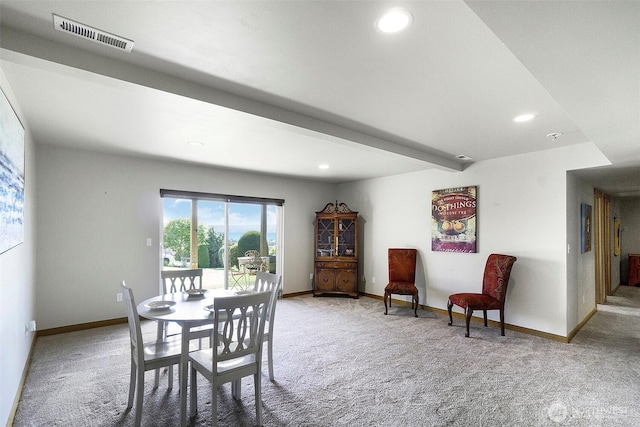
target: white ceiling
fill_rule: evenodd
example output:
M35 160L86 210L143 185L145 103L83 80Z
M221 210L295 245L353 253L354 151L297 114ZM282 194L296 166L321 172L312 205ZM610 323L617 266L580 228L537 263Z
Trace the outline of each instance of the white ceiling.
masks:
M167 159L335 182L344 182L433 168L455 173L469 165L454 158L461 153L476 161L592 142L613 165L576 173L612 195L640 196L640 4L636 1L403 1L162 1L0 1L0 64L22 109L23 117L36 142ZM130 54L53 30L53 13L135 41ZM413 14L413 24L403 33L388 36L374 30L373 22L390 6L404 6ZM525 111L539 114L534 121L517 125L510 119ZM563 135L553 142L546 134L562 131ZM187 141L202 141L202 147L188 146ZM319 163L329 163L330 169L319 170Z

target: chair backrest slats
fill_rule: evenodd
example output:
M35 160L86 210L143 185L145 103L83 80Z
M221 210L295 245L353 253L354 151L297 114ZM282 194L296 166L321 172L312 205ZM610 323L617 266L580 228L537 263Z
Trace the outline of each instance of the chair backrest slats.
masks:
M276 303L282 278L281 275L264 272L256 272L256 279L254 285L254 292L264 292L266 291L271 292L271 297L267 314L267 319L270 323L268 328L272 329L272 320L275 315L275 311Z
M211 347L219 350L214 352L214 366L218 362L254 354L258 363L261 359L262 342L266 318L271 292L253 293L214 299L214 328L219 332L214 337L214 345Z
M202 289L202 282L203 272L201 268L197 269L161 270L161 275L163 286L163 294L181 292L192 289Z

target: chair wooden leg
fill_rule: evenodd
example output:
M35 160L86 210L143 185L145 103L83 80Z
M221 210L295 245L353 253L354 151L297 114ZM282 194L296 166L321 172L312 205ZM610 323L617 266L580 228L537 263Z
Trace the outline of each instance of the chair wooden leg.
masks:
M449 321L448 325L451 326L453 321L452 320L452 308L453 304L449 299L447 302L447 308L449 317Z
M268 367L269 377L270 381L274 382L273 361L273 346L272 339L270 336L267 342L268 348Z
M190 371L191 380L190 378L190 417L195 417L197 413L197 374L196 370L192 368ZM212 411L215 415L215 407L212 407ZM180 392L187 392L185 390Z
M504 336L505 336L504 318L504 310L502 309L500 309L500 315L501 331L501 335Z
M135 426L138 427L141 425L142 411L144 392L144 369L138 366L137 373L136 399L135 418Z
M261 373L259 370L258 373L254 375L254 387L255 395L256 417L257 425L260 427L263 425L262 418L262 412L261 389Z
M483 310L484 322L484 326L486 327L488 326L487 319L487 310Z
M469 329L470 321L472 316L473 310L471 307L467 306L465 309L465 316L466 330L465 337L469 337Z
M218 410L217 402L218 384L212 378L212 383L211 388L212 392L211 397L211 401L212 423L212 427L217 427L218 423L217 422L217 408ZM214 377L217 374L213 373Z
M238 379L231 382L232 396L234 399L239 400L241 399L241 379Z
M133 357L132 355L131 366L130 383L129 394L127 410L133 406L134 395L135 393L136 384L136 380L137 376L135 360L134 362Z
M414 316L418 318L417 311L419 300L419 296L417 291L413 294L412 303L412 307L413 305L413 301L415 298L415 303Z
M390 294L386 291L385 290L384 296L384 300L385 310L384 314L387 315L388 311L387 310L387 302L388 298L390 301ZM390 302L389 300L389 304L390 306Z

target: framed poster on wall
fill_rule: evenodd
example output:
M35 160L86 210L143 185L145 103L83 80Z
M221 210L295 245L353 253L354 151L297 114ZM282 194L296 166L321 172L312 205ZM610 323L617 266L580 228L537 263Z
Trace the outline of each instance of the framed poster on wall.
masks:
M23 242L23 219L25 174L24 169L24 129L12 107L2 91L0 89L0 253L5 252Z
M592 212L592 206L584 203L582 203L581 206L581 253L585 253L591 251L591 234Z
M432 251L477 253L476 210L477 204L477 186L468 186L432 191Z

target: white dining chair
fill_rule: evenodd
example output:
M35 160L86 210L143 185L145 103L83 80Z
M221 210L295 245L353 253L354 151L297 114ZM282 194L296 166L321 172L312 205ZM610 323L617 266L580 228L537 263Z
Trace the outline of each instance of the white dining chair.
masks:
M162 270L161 275L163 290L163 294L192 291L196 290L203 291L202 284L203 269L181 269L179 270ZM173 322L159 322L158 327L162 329L162 337L168 337L181 334L182 328ZM202 327L193 328L190 333L190 338L193 339L211 338L211 325Z
M121 284L125 300L130 334L131 350L131 371L128 403L127 410L133 406L134 394L136 398L135 411L135 426L140 426L141 422L144 391L144 375L146 371L152 370L164 367L171 367L176 364L180 365L181 349L181 340L167 339L162 339L151 342L144 343L140 326L140 321L135 302L132 289L126 286L125 280ZM172 388L173 380L172 371L170 371L168 388Z
M161 276L164 294L169 293L182 292L195 289L202 289L203 270L199 268L197 269L187 269L165 270L161 270Z
M202 291L203 270L199 268L197 269L189 269L161 270L161 277L163 289L163 294L198 290ZM182 332L182 326L174 322L158 321L158 335L164 338L175 337L179 337ZM212 332L211 325L193 327L190 331L190 339L198 339L198 347L202 348L202 339L207 338L211 346L211 336ZM155 374L154 386L157 388L159 384L160 370L157 370ZM169 373L169 378L172 378L172 367L168 367Z
M269 377L270 381L274 381L273 362L273 341L274 323L276 307L282 276L277 274L265 272L257 272L254 287L254 292L262 292L267 291L271 292L271 296L269 306L267 312L265 331L263 335L263 340L267 342L267 353Z
M247 376L253 375L257 425L262 426L261 375L263 336L271 292L251 293L226 297L215 298L213 302L213 328L219 332L214 335L214 344L211 348L193 351L189 355L190 369L190 414L193 418L197 413L197 378L199 373L211 382L211 399L212 425L217 427L217 395L220 385L231 382L231 390L233 398L240 399L241 379Z

